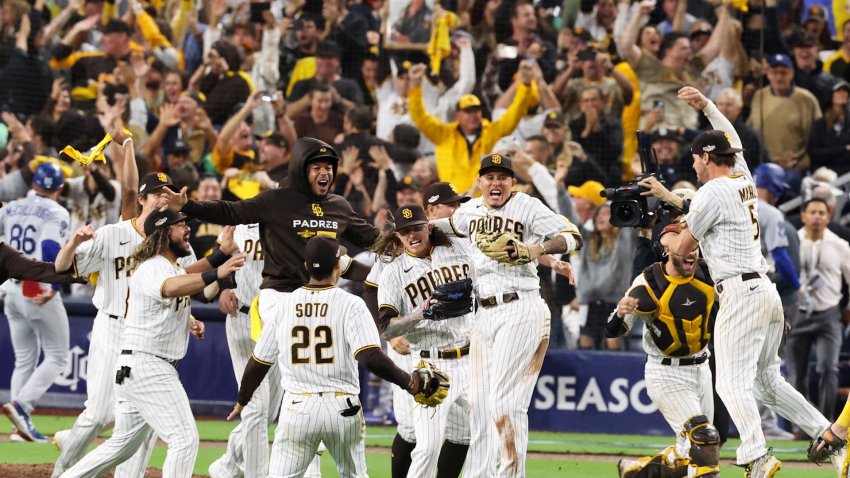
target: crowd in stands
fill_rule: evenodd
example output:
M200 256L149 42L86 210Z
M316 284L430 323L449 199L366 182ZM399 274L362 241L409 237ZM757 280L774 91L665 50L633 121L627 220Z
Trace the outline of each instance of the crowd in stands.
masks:
M820 197L829 203L830 226L842 240L850 240L848 230L839 223L847 192L829 184L849 171L850 13L828 3L770 0L564 0L449 0L436 4L431 0L275 0L269 3L221 0L3 0L0 33L0 201L25 195L36 163L59 160L70 179L63 199L75 225L117 222L121 199L111 160L83 168L62 151L67 146L86 153L103 139L109 119L118 115L133 135L139 172L163 171L198 199L249 199L265 189L286 185L290 147L298 137L313 136L334 145L342 158L334 188L364 217L382 226L390 210L404 203L428 203L420 191L438 180L450 183L458 192L474 195L480 157L493 151L511 156L522 189L581 225L586 247L570 259L579 272L577 288L541 267L541 287L553 313L552 347L636 349L637 339L605 340L598 329L628 287L631 277L613 271L630 270L638 232L610 225L611 208L599 192L623 184L641 173L635 131L648 132L668 188L697 188L689 143L708 123L676 96L681 86L696 86L717 105L741 135L750 169L767 162L780 166L785 186L773 202ZM208 254L222 228L194 221L191 240L197 255ZM801 226L796 209L788 217L797 230Z

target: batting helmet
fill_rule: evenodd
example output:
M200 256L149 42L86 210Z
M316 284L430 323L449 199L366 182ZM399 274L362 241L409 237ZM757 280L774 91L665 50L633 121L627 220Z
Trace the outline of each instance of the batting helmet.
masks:
M766 189L769 193L778 198L782 197L789 186L785 179L785 173L782 167L774 163L764 163L757 166L753 171L753 175L756 187Z
M64 175L59 165L50 162L39 164L34 174L33 179L33 184L45 190L52 191L56 190L62 187L64 183Z

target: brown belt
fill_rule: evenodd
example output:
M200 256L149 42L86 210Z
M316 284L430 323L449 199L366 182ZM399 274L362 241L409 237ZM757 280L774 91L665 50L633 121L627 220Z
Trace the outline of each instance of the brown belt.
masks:
M763 277L762 274L755 272L745 273L741 274L741 278L742 282L748 281L756 279ZM723 293L722 281L717 283L717 293Z
M174 367L175 368L177 368L178 364L179 364L180 360L174 360L154 355L155 357L160 359L168 363ZM121 350L120 354L123 355L133 355L135 351L131 350Z
M486 308L493 307L498 305L498 296L489 296L491 297L478 298L478 304L482 307ZM517 292L509 292L502 295L502 304L507 303L518 300L519 296Z
M460 348L453 349L449 350L441 350L437 352L437 358L442 359L458 359L469 354L470 346L467 344ZM420 357L426 359L431 358L431 353L425 349L420 352Z

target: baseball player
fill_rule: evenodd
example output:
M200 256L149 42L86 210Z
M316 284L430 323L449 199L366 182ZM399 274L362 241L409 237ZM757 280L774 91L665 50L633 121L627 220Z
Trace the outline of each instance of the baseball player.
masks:
M639 319L645 321L643 336L643 347L648 356L645 367L647 392L677 436L676 445L663 451L655 456L638 459L622 459L618 465L620 478L635 478L652 476L652 468L660 466L666 468L675 476L719 476L719 434L711 423L714 412L711 371L708 362L709 352L707 347L712 328L709 322L715 295L713 284L697 262L698 253L697 249L683 257L669 253L677 249L681 234L682 225L674 222L663 229L659 238L664 251L665 260L647 267L633 282L631 287L609 318L606 328L606 336L615 337L628 333Z
M226 453L210 465L209 472L213 478L236 477L242 475L246 478L265 477L268 469L268 427L277 416L282 396L279 367L274 366L255 392L251 401L242 412L240 424L230 432ZM242 374L256 343L251 337L250 304L259 293L263 263L263 253L258 224L236 226L232 236L238 250L247 254L245 265L235 273L236 288L222 290L219 299L220 308L227 314L226 333L231 358L237 382L241 382ZM317 454L306 476L320 476L320 462ZM225 239L220 235L219 243Z
M511 191L516 182L510 159L505 155L493 154L483 157L477 184L483 195L462 205L448 220L441 220L440 227L471 239L475 244L470 257L471 273L479 306L472 329L470 355L471 377L472 431L467 476L488 477L496 475L497 449L500 455L498 476L523 476L528 436L527 410L549 341L550 311L539 293L539 279L536 272L537 258L550 254L558 254L579 249L582 243L577 227L548 208L540 201L525 194Z
M84 408L71 429L58 432L53 439L61 453L55 464L53 476L58 477L82 457L88 445L115 420L114 375L119 358L121 339L128 307L129 283L133 267L132 252L145 241L145 233L140 227L152 213L162 206L163 191L176 189L165 173L150 173L143 177L138 188L138 214L135 218L104 226L93 233L89 225L79 229L57 255L56 270L74 266L75 274L85 277L96 273L98 277L92 302L98 310L93 324L90 341L87 374L87 400ZM141 453L119 466L115 475L134 477L144 472L151 450L148 443ZM178 264L191 272L204 272L214 265L221 265L226 258L223 253L209 256L196 264L194 254L178 258ZM126 154L133 155L131 146L124 149ZM135 159L127 163L133 166L126 169L135 169Z
M440 230L429 224L422 206L409 205L395 211L395 232L383 234L376 244L387 243L387 251L401 249L405 251L385 266L378 283L383 285L378 288L379 317L378 328L387 340L403 336L411 353L401 360L408 366L421 359L430 360L450 375L453 384L443 405L434 411L417 407L406 397L394 392L393 400L396 417L404 417L405 425L413 430L413 440L401 436L407 443L414 443L407 477L437 476L438 460L445 436L446 442L441 463L440 476L459 476L468 448L470 434L468 398L467 394L469 370L469 334L471 326L471 313L441 321L424 320L423 306L429 299L437 285L467 279L469 270L468 260L469 252L468 241L463 238L449 238ZM400 435L404 428L399 426Z
M175 368L186 352L190 333L202 340L205 326L190 317L191 296L202 291L206 285L225 278L244 264L246 254L236 254L215 269L200 273L187 273L177 262L178 258L194 255L188 243L189 231L185 215L166 210L152 212L144 222L145 239L128 259L132 262L126 316L115 375L115 395L117 402L115 414L115 427L112 437L61 475L66 478L98 476L126 460L156 434L169 445L162 473L170 477L191 477L198 448L198 434L187 396Z
M4 412L16 428L19 436L28 441L46 442L47 438L39 432L31 421L30 415L40 397L44 394L67 364L69 344L69 328L67 315L61 299L61 284L42 284L38 282L13 279L4 284L5 296L4 312L8 320L15 357L15 365L11 380L11 401L3 406ZM25 198L11 202L0 210L0 230L3 234L5 242L28 257L53 263L61 246L67 239L70 218L68 211L56 202L64 183L64 174L56 163L43 163L35 170L31 190ZM44 359L37 367L39 356L43 350Z
M445 396L447 383L419 369L410 375L396 366L381 352L379 337L368 309L362 299L343 291L335 286L341 274L340 258L345 251L334 238L320 236L310 240L305 247L305 264L310 276L308 284L288 294L274 306L276 310L265 326L243 375L238 402L227 419L235 417L250 400L252 394L274 362L279 362L286 391L276 432L268 477L302 477L322 441L334 458L340 477L366 477L364 436L365 425L358 397L359 387L358 361L380 377L422 397L433 397L435 405ZM441 382L440 388L435 387L435 380Z
M768 452L760 424L757 399L787 418L812 437L822 437L830 422L782 377L777 352L785 324L780 296L765 274L768 268L760 248L757 191L741 151L741 142L734 128L713 103L693 87L683 87L678 97L706 115L715 129L701 134L693 141L691 149L697 178L703 185L694 195L689 212L684 218L687 228L682 232L677 254L684 257L695 249L698 241L715 283L720 306L714 331L717 372L717 390L740 433L742 443L737 452L737 464L746 467L748 476L755 478L775 476L782 463ZM843 457L831 455L837 469Z

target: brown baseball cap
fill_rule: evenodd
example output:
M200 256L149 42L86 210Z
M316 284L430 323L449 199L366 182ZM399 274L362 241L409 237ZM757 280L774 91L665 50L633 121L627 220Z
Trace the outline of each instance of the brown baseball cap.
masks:
M312 277L318 277L323 278L329 276L335 266L341 257L347 253L347 249L343 246L334 238L326 236L315 236L307 241L304 250L305 261L309 272Z
M424 209L418 205L406 205L400 207L394 212L395 226L395 231L400 231L410 227L429 223Z
M499 154L491 154L483 157L479 171L479 176L493 170L502 170L508 173L513 177L515 174L512 168L511 161L508 156Z
M148 173L141 179L138 193L148 194L162 187L166 187L174 192L179 193L180 191L172 182L169 176L164 173Z
M459 195L451 184L447 182L437 182L427 187L423 193L425 203L430 205L447 204L458 202L463 203L469 201L471 198L467 196L463 196Z

